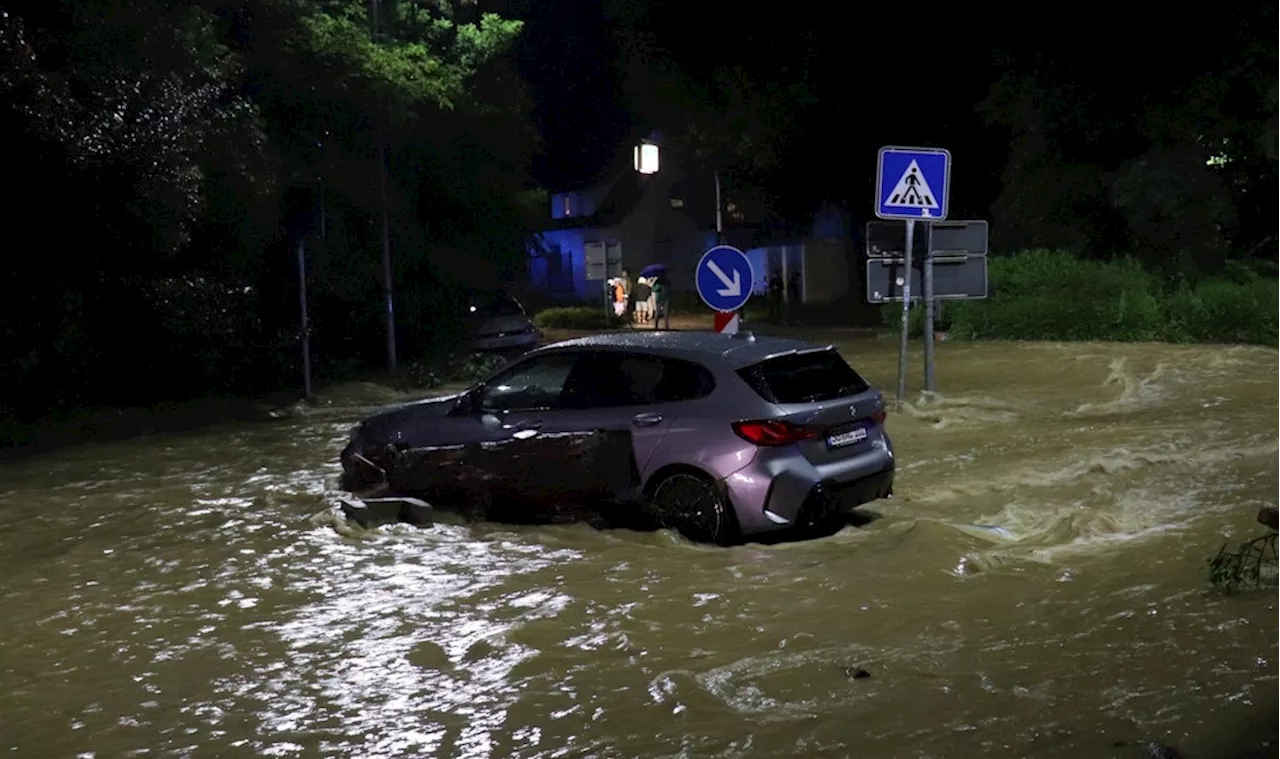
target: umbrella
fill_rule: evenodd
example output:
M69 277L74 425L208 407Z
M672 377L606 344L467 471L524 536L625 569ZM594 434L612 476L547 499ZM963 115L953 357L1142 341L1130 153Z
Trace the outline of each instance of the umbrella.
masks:
M639 276L644 277L650 277L665 274L668 268L665 264L655 263L647 266L642 269Z

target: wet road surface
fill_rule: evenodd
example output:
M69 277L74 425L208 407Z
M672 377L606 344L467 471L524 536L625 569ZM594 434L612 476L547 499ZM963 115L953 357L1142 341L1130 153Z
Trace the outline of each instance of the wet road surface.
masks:
M947 343L938 350L941 395L888 417L899 456L898 497L867 508L880 518L817 541L720 549L688 544L671 534L444 522L429 530L352 528L335 515L336 455L351 424L392 395L367 385L334 389L323 406L291 419L75 447L0 465L0 750L13 757L237 756L466 757L1137 757L1142 749L1116 742L1163 740L1190 757L1275 756L1278 614L1275 590L1224 597L1209 593L1206 562L1219 548L1263 533L1253 516L1277 496L1277 356L1275 350L1235 347ZM841 346L850 361L884 389L894 385L895 345L862 341Z

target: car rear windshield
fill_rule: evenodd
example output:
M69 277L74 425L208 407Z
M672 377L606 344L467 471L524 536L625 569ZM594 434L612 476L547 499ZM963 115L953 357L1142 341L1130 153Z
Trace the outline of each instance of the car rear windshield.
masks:
M868 383L833 349L780 356L740 369L737 373L762 397L769 402L785 404L820 402L857 394L868 389Z

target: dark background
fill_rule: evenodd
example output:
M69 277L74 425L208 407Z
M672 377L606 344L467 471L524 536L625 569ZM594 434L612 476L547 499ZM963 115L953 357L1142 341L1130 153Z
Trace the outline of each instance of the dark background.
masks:
M1166 283L1195 282L1235 266L1273 266L1276 255L1276 10L1269 4L1155 15L1138 5L990 13L804 5L755 8L737 3L487 0L479 5L382 0L387 40L414 41L405 14L413 8L453 7L461 23L487 10L525 23L515 40L475 67L455 94L414 98L354 63L362 54L354 37L325 48L305 33L314 19L364 13L361 1L275 0L261 2L55 1L10 3L0 23L0 132L8 149L4 214L7 295L0 303L0 346L8 366L0 381L0 418L24 422L83 406L151 403L203 394L261 393L297 383L296 242L307 243L316 368L322 377L351 376L383 362L376 134L388 144L388 214L403 356L409 362L443 351L458 330L448 299L462 287L521 281L526 243L545 221L547 192L594 177L634 139L658 129L689 164L721 168L731 186L762 198L778 213L802 221L825 202L845 207L859 226L870 214L877 148L886 144L946 147L953 153L952 217L990 219L993 256L1046 247L1087 259L1133 258ZM436 41L441 61L463 60Z

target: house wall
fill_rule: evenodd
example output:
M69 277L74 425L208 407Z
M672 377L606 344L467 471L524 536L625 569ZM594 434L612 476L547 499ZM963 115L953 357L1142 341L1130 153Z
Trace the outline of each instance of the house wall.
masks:
M621 244L622 266L634 279L645 266L654 263L667 264L672 290L694 290L694 269L702 253L715 242L715 233L699 229L694 220L682 210L670 207L671 189L680 176L673 170L666 173L642 178L646 185L638 203L616 227L548 230L541 233L542 245L549 253L539 257L533 249L529 261L529 282L532 287L556 294L581 298L592 298L604 283L586 279L585 248L588 243ZM553 215L559 206L553 201Z
M685 177L680 167L666 161L657 174L626 178L641 181L643 191L637 204L613 227L548 230L541 235L548 248L560 251L558 259L530 258L530 285L568 297L591 298L596 296L604 283L586 280L585 245L595 242L621 245L622 267L634 278L648 264L661 263L668 267L670 286L677 291L694 291L694 272L701 255L717 241L708 217L701 228L687 212L687 206L699 207L688 201L685 208L671 208L672 189L688 193L689 188L677 187ZM800 271L802 301L809 303L827 303L849 297L853 263L849 257L853 249L851 220L847 212L830 204L814 215L810 237L747 250L753 269L753 289L758 292L766 290L768 275L777 270L787 278L792 272ZM617 179L583 190L553 195L551 216L565 223L594 212ZM559 263L558 275L551 264Z
M678 177L673 170L665 179L652 182L633 211L622 222L620 227L623 249L624 268L634 277L646 266L652 263L662 263L668 267L668 278L673 291L693 290L694 286L694 270L700 256L714 241L714 234L699 229L694 219L682 210L670 207L671 189Z
M542 246L547 254L543 256L535 255L535 250L530 250L529 265L529 284L534 288L556 295L582 298L595 291L588 289L585 261L585 243L608 234L597 229L565 229L545 231L541 233Z
M847 238L807 239L804 244L804 303L809 304L829 304L848 299L850 295L850 274L852 246Z
M768 278L775 273L783 279L783 299L790 299L790 291L787 285L793 273L800 272L800 301L806 304L828 304L846 299L850 296L849 279L850 263L848 257L851 246L847 240L810 238L792 243L753 248L745 251L753 269L755 293L767 294Z

